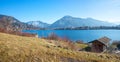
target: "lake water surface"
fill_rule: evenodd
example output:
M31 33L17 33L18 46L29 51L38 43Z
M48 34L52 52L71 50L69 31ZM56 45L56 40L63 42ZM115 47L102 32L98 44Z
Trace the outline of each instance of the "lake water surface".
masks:
M79 40L83 40L83 41L87 42L100 38L104 36L106 36L113 40L120 40L120 30L23 30L23 32L31 33L35 33L39 35L39 37L45 37L49 35L50 35L50 33L54 32L56 34L61 37L66 37L73 41Z

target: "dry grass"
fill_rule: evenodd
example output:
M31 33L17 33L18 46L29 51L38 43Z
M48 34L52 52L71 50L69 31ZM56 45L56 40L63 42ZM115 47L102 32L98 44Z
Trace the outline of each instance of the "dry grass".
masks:
M6 34L0 33L0 62L118 62L120 61L120 57L118 56L106 54L91 53L87 52L79 52L65 49L57 47L53 47L55 46L55 44L47 42L45 42L49 40L40 39L31 37L25 37L13 35Z

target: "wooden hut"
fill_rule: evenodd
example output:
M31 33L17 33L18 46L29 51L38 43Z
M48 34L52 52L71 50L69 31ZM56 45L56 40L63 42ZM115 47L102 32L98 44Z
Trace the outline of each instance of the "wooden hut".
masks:
M100 53L106 50L109 45L109 43L111 39L110 39L106 37L102 37L102 38L94 40L88 43L91 43L91 51L94 52Z

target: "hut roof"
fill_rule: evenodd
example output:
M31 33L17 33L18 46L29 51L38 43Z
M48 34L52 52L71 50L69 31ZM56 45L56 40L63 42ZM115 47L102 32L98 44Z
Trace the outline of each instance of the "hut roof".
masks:
M97 39L97 40L106 45L107 44L109 43L111 39L110 39L107 37L103 37L99 39Z
M107 46L108 46L108 42L109 43L111 39L107 37L103 37L96 40L106 45ZM93 41L89 42L91 43L95 41L94 39Z

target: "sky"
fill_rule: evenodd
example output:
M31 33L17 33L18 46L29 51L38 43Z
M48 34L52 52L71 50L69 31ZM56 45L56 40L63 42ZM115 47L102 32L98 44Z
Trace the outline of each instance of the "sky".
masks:
M99 20L110 22L116 23L120 23L120 0L0 0L0 14L12 16L23 22L34 21L39 21L37 20L51 24L52 23L56 21L64 16L69 15L74 17L85 18L93 18Z

